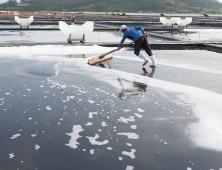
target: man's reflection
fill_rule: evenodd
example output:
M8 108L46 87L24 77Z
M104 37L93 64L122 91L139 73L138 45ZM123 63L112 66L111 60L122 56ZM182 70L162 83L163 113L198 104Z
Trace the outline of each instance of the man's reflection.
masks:
M122 89L120 93L119 94L119 98L122 99L138 99L145 95L146 93L147 84L142 83L138 82L135 81L131 82L127 80L118 78L119 83ZM152 78L153 78L153 76L155 72L156 68L152 68L152 70L150 74L149 74L145 68L142 68L143 72L142 75L145 76ZM131 88L125 88L123 82L132 84L133 87Z
M152 78L153 78L154 73L155 73L156 68L151 68L152 70L149 74L146 69L143 67L142 69L143 71L142 75L145 76Z

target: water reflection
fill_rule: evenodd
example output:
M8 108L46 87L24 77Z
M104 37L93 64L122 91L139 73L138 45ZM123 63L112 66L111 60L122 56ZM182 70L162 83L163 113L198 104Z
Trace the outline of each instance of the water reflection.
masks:
M122 99L138 99L142 97L146 92L147 84L136 82L135 81L133 82L127 81L126 79L122 79L118 78L119 83L122 89L120 93L119 94L119 98ZM124 83L127 83L132 84L133 87L131 88L126 88L124 87Z
M189 39L191 37L189 37L187 32L178 32L178 34L177 35L173 35L176 37Z
M20 37L17 37L16 41L32 41L33 39L30 35L26 35L26 34L21 32L19 36Z
M132 82L125 79L120 79L118 76L118 80L120 85L122 89L120 93L119 94L119 98L122 99L139 99L143 96L145 95L147 90L146 89L148 85L146 84L134 81ZM146 69L147 68L142 68L143 73L141 73L141 75L146 76L152 78L153 78L153 76L155 72L156 68L152 68L152 70L149 74ZM125 88L124 83L129 84L131 84L131 88Z
M151 77L149 78L153 78L153 76L155 72L156 68L151 68L152 70L149 74L146 69L144 67L142 68L143 72L141 75Z
M65 57L67 58L86 58L85 55L86 54L70 54Z
M184 31L183 32L177 31L179 32L175 31L169 31L171 32L166 32L162 35L167 36L171 36L180 38L189 39L191 38L188 36L188 32Z
M192 29L193 30L186 29L186 31L178 32L179 31L166 32L162 33L162 32L158 34L163 34L165 36L171 36L181 38L186 40L197 41L201 40L204 41L206 40L221 41L221 39L218 35L222 33L222 30L218 29L214 29L214 31L211 30L213 29L194 29L196 30Z
M118 42L121 37L122 39L122 33L118 31L95 31L91 33L87 38L87 40L90 39L88 40L106 41L104 42L109 41L114 41L118 40Z
M164 32L164 34L162 35L167 36L173 36L173 32Z
M94 66L98 67L111 69L111 67L110 63L112 60L113 59L108 59L110 60L107 60L103 62L96 64Z

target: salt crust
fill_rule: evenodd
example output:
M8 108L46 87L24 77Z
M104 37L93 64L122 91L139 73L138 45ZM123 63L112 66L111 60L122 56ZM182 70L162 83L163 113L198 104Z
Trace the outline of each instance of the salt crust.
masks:
M76 149L78 147L79 143L77 141L78 138L83 137L78 134L83 131L84 131L84 130L81 125L74 125L72 129L73 132L71 133L66 133L67 135L71 137L71 139L70 139L68 144L64 144L74 149Z

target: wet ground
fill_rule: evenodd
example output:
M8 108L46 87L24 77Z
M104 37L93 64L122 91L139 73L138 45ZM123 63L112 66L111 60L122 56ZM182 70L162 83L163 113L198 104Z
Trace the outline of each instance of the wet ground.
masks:
M221 65L222 59L220 54L214 52L194 50L184 51L153 51L156 57L158 65L156 69L152 69L148 66L141 68L142 61L130 51L121 51L113 54L113 60L108 63L101 64L96 67L87 65L88 59L114 49L96 46L54 46L13 47L1 47L0 62L0 131L1 135L0 142L0 170L9 170L38 169L45 170L78 169L93 170L104 169L133 170L142 170L153 169L157 170L178 169L194 170L199 169L215 170L222 169L222 135L221 131L222 113L222 83L221 78L222 70Z

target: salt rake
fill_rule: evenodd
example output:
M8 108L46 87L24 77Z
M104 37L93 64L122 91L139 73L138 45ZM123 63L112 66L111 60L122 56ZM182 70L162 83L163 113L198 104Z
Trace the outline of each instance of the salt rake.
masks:
M109 60L111 60L113 58L111 54L112 53L116 51L118 51L118 49L114 49L116 50L113 50L97 57L93 58L88 60L88 64L90 65L94 65L99 63L102 62ZM132 42L128 44L121 47L122 48L126 47L134 43L135 42Z

